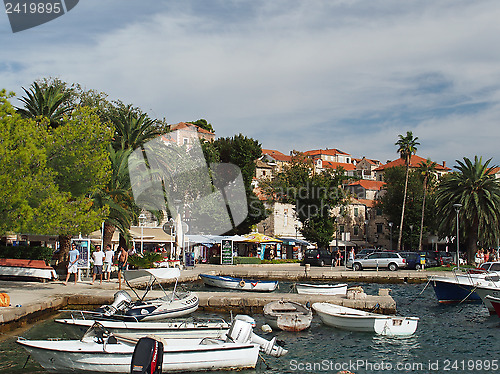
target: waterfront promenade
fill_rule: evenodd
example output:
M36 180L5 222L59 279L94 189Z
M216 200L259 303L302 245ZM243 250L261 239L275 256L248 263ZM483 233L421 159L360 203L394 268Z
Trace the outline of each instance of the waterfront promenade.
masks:
M70 281L66 287L61 281L46 282L0 281L0 292L7 293L10 297L11 306L0 308L0 328L5 328L10 325L29 323L47 314L70 305L98 305L110 303L119 286L115 277L111 282L103 282L101 286L97 280L94 285L90 285L91 279L85 277L75 285ZM325 267L312 267L306 274L306 268L297 264L270 264L268 265L198 265L194 268L183 270L179 282L188 284L199 280L198 274L203 273L262 279L272 279L291 282L302 281L344 282L355 283L425 283L430 272L426 271L400 270L395 272L370 270L356 272L340 267L335 268ZM236 312L241 309L256 311L269 301L285 297L289 299L303 302L328 301L337 302L347 306L367 309L379 303L385 312L395 312L396 305L391 297L374 295L368 296L366 300L334 300L325 296L308 297L291 293L218 292L214 288L214 292L199 292L201 309L225 311L232 310ZM153 291L148 297L159 297L161 291ZM122 290L129 288L122 282Z

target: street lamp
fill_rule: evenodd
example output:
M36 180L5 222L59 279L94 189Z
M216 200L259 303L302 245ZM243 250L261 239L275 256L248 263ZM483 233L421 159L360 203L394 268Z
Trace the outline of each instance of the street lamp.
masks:
M369 221L367 220L365 220L365 240L368 244L368 225Z
M412 250L412 239L413 227L415 226L411 225L409 226L411 231L410 238L410 250Z
M453 206L456 212L457 228L457 268L459 269L460 264L459 251L459 212L462 206L462 204L458 203L454 204L453 205Z
M262 224L263 228L263 234L265 235L266 234L266 230L268 226L266 223L264 223Z
M147 218L145 214L143 213L141 213L138 218L139 220L139 224L141 228L141 247L140 249L142 255L143 253L143 230L145 221Z
M390 228L390 249L392 252L392 245L393 247L392 240L392 230L393 224L394 223L390 222L388 224Z

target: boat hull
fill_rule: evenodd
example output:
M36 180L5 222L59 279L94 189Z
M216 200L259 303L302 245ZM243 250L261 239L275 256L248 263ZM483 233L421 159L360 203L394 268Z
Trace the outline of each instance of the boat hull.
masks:
M328 285L306 284L296 284L297 294L316 295L345 295L347 292L347 284Z
M312 321L312 310L299 303L288 301L283 301L274 301L269 303L264 306L263 311L266 322L274 329L280 329L284 331L301 331L309 328Z
M481 302L481 299L475 291L475 287L473 285L462 282L458 282L454 279L450 278L441 277L439 278L431 278L430 281L434 289L438 303L449 303L468 302L477 303Z
M500 298L494 297L488 295L486 298L492 305L494 310L499 317L500 317Z
M109 332L130 338L137 339L151 334L163 338L200 338L204 337L211 338L222 338L227 332L229 326L225 321L215 322L178 321L172 322L138 322L116 321L104 321L88 319L71 319L55 319L57 323L78 327L85 331L97 322L103 326Z
M490 298L486 297L488 296L496 298L500 298L500 287L476 287L476 292L479 296L488 310L491 315L496 314L495 308L492 303Z
M239 278L235 278L226 276L216 276L204 274L200 274L199 277L203 280L204 284L209 286L230 289L249 291L258 292L270 292L275 290L278 284L278 281L269 281L251 280Z
M80 341L33 341L17 340L43 368L51 372L94 373L129 373L134 346L119 344L110 344L106 345L94 343L84 343ZM254 368L258 359L259 346L255 344L227 343L212 345L171 345L171 340L164 347L163 363L162 368L164 372L223 370L232 370L250 368Z
M326 303L314 303L313 308L319 316L322 321L325 325L347 330L351 331L375 333L380 335L389 336L408 336L414 334L417 328L419 318L415 317L397 317L375 314Z

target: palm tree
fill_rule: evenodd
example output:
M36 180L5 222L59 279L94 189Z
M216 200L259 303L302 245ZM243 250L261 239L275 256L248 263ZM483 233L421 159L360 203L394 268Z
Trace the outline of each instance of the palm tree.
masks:
M466 240L467 259L469 263L473 263L478 240L494 243L500 228L500 183L496 178L493 170L496 166L490 167L491 158L483 164L482 157L475 156L474 162L464 157L463 162L456 159L458 172L445 176L438 186L436 200L438 209L437 213L441 218L440 229L442 233L452 232L456 226L456 214L453 204L462 204L459 221L463 227L462 231Z
M50 121L48 127L56 128L62 123L64 116L69 114L74 109L71 100L71 91L63 89L63 86L59 85L51 85L43 89L37 82L34 82L29 90L23 88L27 96L19 99L20 101L24 103L24 108L16 108L18 113L24 118L32 118L40 123L42 118L46 118Z
M115 128L115 134L113 142L113 146L115 150L131 148L131 149L135 149L143 145L149 140L153 139L166 132L162 126L158 125L158 120L150 119L145 113L141 113L138 109L134 108L130 105L126 106L120 106L110 115L110 119Z
M425 160L427 161L422 161L419 165L418 171L423 178L423 198L421 216L421 221L419 239L419 251L423 250L422 249L422 241L424 222L424 217L426 198L428 188L430 183L436 174L434 174L437 164L429 159Z
M128 229L132 223L136 218L137 207L135 206L132 194L128 170L128 157L133 150L129 149L116 151L109 145L109 156L111 163L111 177L107 186L103 189L97 192L93 197L94 204L98 209L107 205L109 209L109 213L104 223L104 229L103 238L104 246L111 243L112 237L116 228L126 238L130 237Z
M412 154L415 154L417 150L416 146L420 144L417 137L414 138L411 131L407 131L406 136L399 135L399 140L394 144L399 147L397 151L402 159L404 159L406 167L405 182L404 194L402 207L401 218L399 229L398 241L397 250L401 250L401 246L403 226L408 185L409 169Z

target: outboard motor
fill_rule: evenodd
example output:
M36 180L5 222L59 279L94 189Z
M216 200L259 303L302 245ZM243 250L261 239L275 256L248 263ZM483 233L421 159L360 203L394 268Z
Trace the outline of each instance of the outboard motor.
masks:
M131 374L162 374L162 368L164 348L163 343L155 339L148 337L144 337L139 339L134 350L131 363Z
M226 335L227 339L225 340L229 341L241 343L247 343L251 341L251 337L253 330L252 323L248 321L238 318L237 320L235 317L230 328Z
M114 300L112 304L103 306L98 309L106 316L110 316L114 315L118 311L126 309L132 301L132 299L129 294L125 291L121 290L114 294Z

